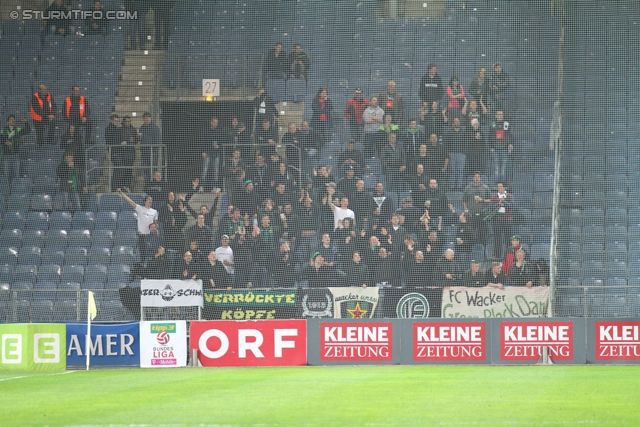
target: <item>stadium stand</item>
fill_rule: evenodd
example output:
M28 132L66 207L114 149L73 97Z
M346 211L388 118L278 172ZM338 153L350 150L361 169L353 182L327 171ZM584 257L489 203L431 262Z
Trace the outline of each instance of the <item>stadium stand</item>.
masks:
M433 272L446 248L458 249L457 236L465 226L457 217L466 209L475 214L473 173L478 169L489 199L502 200L495 187L501 181L513 197L505 212L506 226L494 219L499 207L491 203L472 218L473 244L460 252L459 260L478 260L483 271L506 256L493 239L499 227L509 227L504 236L517 235L527 250L528 263L550 266L550 278L535 278L554 287L553 313L558 316L628 316L640 313L640 246L640 192L633 187L640 177L640 154L637 62L640 45L629 42L637 32L638 10L628 2L565 2L567 22L552 12L551 2L448 1L441 17L388 18L376 1L267 0L258 2L186 0L174 3L172 24L153 93L199 89L205 76L217 75L226 91L266 88L265 108L258 101L252 119L245 124L249 149L273 150L268 144L260 147L258 119L274 120L266 105L273 101L276 118L287 102L300 105L300 119L311 123L311 131L299 127L303 163L296 169L286 149L274 148L277 160L244 158L234 172L230 149L244 134L225 121L224 150L214 155L209 180L191 185L192 175L162 181L165 188L150 188L128 196L140 207L153 191L159 216L159 240L167 248L165 277L180 278L184 251L194 239L201 246L190 250L203 266L208 250L219 248L222 235L231 235L237 266L232 286L265 288L306 285L301 275L315 252L336 251L334 268L346 272L354 249L366 249L373 234L404 269L396 286L405 286L415 255L396 234L388 244L386 233L393 211L403 215L402 227L426 252L425 227L436 230L439 215L444 222L438 233L439 252L427 258ZM53 146L38 145L37 123L22 137L18 156L20 169L15 177L3 160L0 188L0 285L3 295L0 322L75 320L83 307L84 289L96 292L101 321L117 321L134 318L120 290L138 287L158 246L151 237L137 235L140 214L107 186L105 169L118 154L108 148L110 114L128 115L116 109L117 97L129 95L119 82L134 53L125 30L110 24L102 34L45 35L25 23L4 21L0 41L0 113L3 120L35 119L28 104L43 82L55 101L55 116L65 116L65 100L76 84L91 108L90 122L74 159L82 170L78 178L91 189L81 196L80 209L57 205L66 191L58 176L66 149L67 121L56 121ZM368 102L387 96L381 110L395 113L399 148L389 149L383 123L372 124L374 151L368 139L352 132L351 113L343 110L358 87ZM483 146L465 148L464 191L450 185L435 158L440 143L446 145L453 118L461 118L466 145L481 138ZM326 198L331 181L349 200L359 234L366 216L368 226L348 244ZM483 94L480 111L466 116L445 93L451 76L456 75L470 99ZM200 166L199 139L208 130L199 118L188 118L189 133L181 136L197 148L182 146L168 161L177 163L181 153ZM364 192L350 186L345 158L346 141L353 138L362 157L360 169ZM432 62L443 82L437 110L432 114L422 89ZM292 68L286 61L298 42L311 64L305 78L291 78ZM193 225L200 196L222 186L224 198L208 204L203 226ZM407 130L409 118L415 118L428 155L421 159ZM281 42L286 68L274 71L271 48ZM428 178L438 178L438 189L427 189L429 182L414 174L417 163L425 163ZM362 255L371 270L379 271L382 260ZM477 89L478 69L486 68L485 89ZM277 146L288 125L281 119L276 127ZM418 220L429 199L430 223ZM296 255L292 266L282 260L289 250ZM186 197L167 200L170 187ZM229 205L240 209L240 220L226 211ZM410 225L412 202L421 213ZM396 93L384 94L390 79L394 80ZM317 95L320 87L328 88L328 101ZM472 117L478 117L480 128L472 133ZM322 232L329 233L331 244L323 245ZM250 251L237 244L242 233ZM437 133L436 145L430 147L430 133ZM137 154L135 169L142 165L142 154ZM321 112L329 100L334 111ZM435 205L446 199L438 216ZM584 17L597 13L597 23ZM279 173L280 161L286 162L284 173ZM507 248L517 239L503 239ZM121 2L105 2L105 7L114 7ZM285 194L274 190L282 182ZM561 41L560 25L567 25ZM446 124L440 122L445 107ZM376 286L377 274L368 283Z

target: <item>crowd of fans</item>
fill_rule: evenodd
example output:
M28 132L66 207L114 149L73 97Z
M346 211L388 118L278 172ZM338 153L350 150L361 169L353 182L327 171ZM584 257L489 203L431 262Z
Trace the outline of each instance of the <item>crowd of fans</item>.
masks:
M252 132L239 117L233 117L227 128L214 116L201 126L197 138L187 145L188 155L197 167L189 191L180 193L169 189L160 171L150 178L143 207L124 194L130 191L136 144L160 142L160 131L147 112L140 130L133 128L130 117L113 114L104 134L114 168L110 191L118 191L137 212L140 260L135 274L150 278L202 278L205 287L290 286L300 283L313 287L333 285L374 286L534 286L547 284L548 269L543 260L530 261L518 235L511 234L514 217L513 195L507 191L515 139L507 119L509 76L497 62L490 77L483 67L466 91L455 75L445 87L434 63L420 82L420 109L406 119L403 97L392 80L380 94L367 99L359 87L347 102L343 112L351 137L334 166L322 162L323 149L339 120L327 89L319 88L313 101L311 122L289 123L281 140L278 134L278 109L263 88L254 99L256 125ZM56 210L81 211L80 194L87 191L82 154L91 131L90 107L76 86L62 109L68 127L59 145L66 151L57 171L61 183ZM286 56L279 42L267 55L264 68L266 78L306 80L312 65L299 44ZM54 144L57 106L43 83L30 102L31 117L39 145ZM20 174L20 140L31 131L29 123L11 116L0 135L3 151L2 168L9 180ZM482 251L490 242L493 249L487 274L480 273L480 264L471 258L478 243ZM202 205L196 213L189 204L194 193L213 192L214 206ZM462 191L464 209L460 213L449 203L447 191ZM224 188L229 202L226 211L214 217ZM380 169L372 183L362 178L378 165ZM197 222L185 229L189 215ZM395 210L398 194L404 194Z

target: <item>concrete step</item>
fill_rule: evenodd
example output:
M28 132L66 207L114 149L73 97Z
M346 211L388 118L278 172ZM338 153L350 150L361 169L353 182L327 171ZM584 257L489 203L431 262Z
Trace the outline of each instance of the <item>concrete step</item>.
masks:
M114 104L119 105L123 104L136 103L143 103L145 104L153 101L153 97L151 96L131 96L127 95L125 96L117 96L116 95Z
M135 96L148 98L153 96L155 89L153 85L148 82L142 82L143 84L139 86L138 82L133 83L129 82L124 82L120 81L116 93L117 96L135 97Z
M137 51L127 51L124 56L124 66L154 66L160 62L164 56L164 51L147 51L151 54L144 54ZM150 52L158 52L153 54Z
M151 75L151 76L155 75L157 68L155 64L153 65L125 65L121 66L121 75L123 80L127 77L132 77L135 79L137 79L144 76Z
M128 103L116 104L114 107L117 114L121 115L127 115L138 118L141 118L143 113L146 111L150 111L152 106L151 103L145 102L140 102L138 103Z

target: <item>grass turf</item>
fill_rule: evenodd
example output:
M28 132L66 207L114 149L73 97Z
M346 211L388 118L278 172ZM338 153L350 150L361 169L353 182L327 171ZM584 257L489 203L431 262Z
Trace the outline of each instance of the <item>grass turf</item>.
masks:
M426 426L558 426L584 425L605 426L640 426L640 366L357 366L347 367L177 369L147 369L82 371L53 374L0 372L0 426L143 425L147 426L190 425L231 426Z

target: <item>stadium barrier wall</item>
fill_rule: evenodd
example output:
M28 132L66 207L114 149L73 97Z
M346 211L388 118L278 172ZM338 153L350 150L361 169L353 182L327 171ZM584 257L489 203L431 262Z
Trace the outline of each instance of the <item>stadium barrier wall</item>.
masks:
M33 371L64 371L66 367L66 326L62 324L4 324L0 325L0 339L1 357L0 370Z
M198 351L198 366L290 366L313 365L405 364L535 364L540 360L543 346L547 347L550 360L556 364L640 364L640 319L526 318L512 319L370 319L360 320L328 319L249 321L193 321L190 325L189 349ZM178 367L187 365L187 334L186 321L160 321L112 325L94 325L97 330L92 331L91 364L96 366ZM1 370L61 370L84 365L86 324L0 324Z

